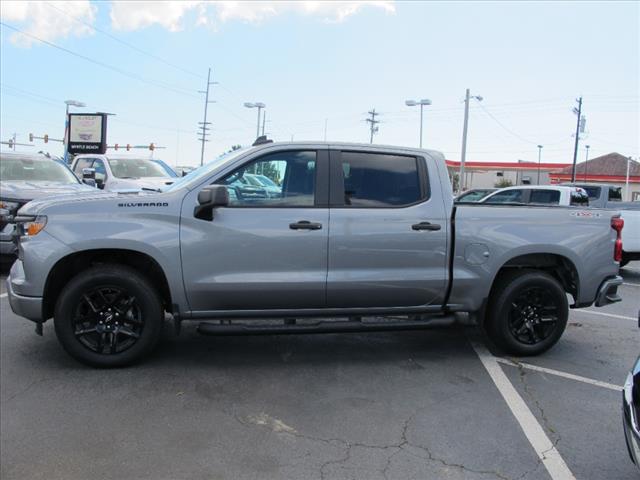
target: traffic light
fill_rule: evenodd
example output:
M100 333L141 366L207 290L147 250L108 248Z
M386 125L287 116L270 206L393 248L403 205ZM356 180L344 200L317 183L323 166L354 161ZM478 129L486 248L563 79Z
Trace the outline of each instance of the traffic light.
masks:
M150 143L149 148L150 151L154 151L155 150L155 146L154 143Z
M119 147L119 144L116 143L114 147L115 150L117 151Z
M126 150L129 151L130 151L131 146L129 145L131 144L127 144L126 146Z
M29 142L33 142L34 138L34 135L31 133L29 133Z
M48 134L44 134L43 140L44 138L44 143L48 143L49 138Z

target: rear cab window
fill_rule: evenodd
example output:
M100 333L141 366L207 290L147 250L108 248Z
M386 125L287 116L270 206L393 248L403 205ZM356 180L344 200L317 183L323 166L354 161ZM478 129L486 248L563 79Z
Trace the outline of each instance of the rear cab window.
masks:
M332 163L333 169L337 167L341 177L338 189L338 195L334 195L332 206L359 208L395 208L409 206L427 200L429 195L426 167L423 160L413 156L398 155L367 152L340 151L335 153L337 160Z

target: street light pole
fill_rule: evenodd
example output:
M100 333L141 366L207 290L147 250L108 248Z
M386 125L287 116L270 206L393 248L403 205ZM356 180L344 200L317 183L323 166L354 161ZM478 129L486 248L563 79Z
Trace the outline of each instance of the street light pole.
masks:
M464 102L465 104L464 119L463 130L462 147L460 168L459 177L458 193L462 191L464 187L465 164L466 158L467 137L468 127L469 105L470 99L474 98L478 101L482 101L484 97L477 95L479 96L470 96L470 89L466 89L466 93Z
M586 152L585 154L585 158L584 177L584 181L587 182L587 171L588 165L589 153L590 145L585 145Z
M248 108L258 108L257 122L256 139L261 136L260 135L260 127L261 113L261 109L265 108L266 106L264 103L260 102L246 102L245 101L244 106Z
M540 185L540 169L541 157L541 153L543 146L544 145L537 145L538 151L538 164L537 181L537 185Z
M69 107L73 106L81 108L87 106L82 102L74 100L65 100L66 109L65 110L65 129L63 141L64 155L63 154L65 164L69 163L68 162L68 147L69 123Z
M405 103L408 106L415 106L420 105L420 129L419 144L419 148L422 148L423 144L423 107L426 105L431 105L432 103L430 99L422 99L418 101L414 100L406 100Z

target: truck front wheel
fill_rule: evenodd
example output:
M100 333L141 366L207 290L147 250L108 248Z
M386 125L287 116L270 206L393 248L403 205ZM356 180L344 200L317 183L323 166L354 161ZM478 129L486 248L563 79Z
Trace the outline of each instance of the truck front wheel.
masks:
M161 300L153 286L145 277L132 268L119 265L98 265L78 274L64 288L56 304L54 315L54 324L57 337L64 348L71 356L83 363L97 367L122 367L135 362L148 354L156 345L160 337L164 318Z
M545 272L529 270L516 270L501 274L492 290L485 321L485 329L491 340L507 353L520 356L537 355L547 350L557 342L566 328L568 317L568 303L566 294L561 284L553 277Z

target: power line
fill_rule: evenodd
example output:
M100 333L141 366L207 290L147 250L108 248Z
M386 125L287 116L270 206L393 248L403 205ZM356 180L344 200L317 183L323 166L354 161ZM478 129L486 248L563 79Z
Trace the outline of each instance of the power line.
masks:
M527 143L534 144L538 145L538 142L533 142L521 136L507 127L500 121L480 103L476 104L492 119L502 128L509 133L515 137Z
M191 71L174 64L156 55L146 51L107 32L57 7L49 2L44 2L50 7L62 13L77 22L81 23L123 45L141 54L154 59L166 65L198 78L204 79L203 76Z
M128 77L157 87L166 89L182 95L197 98L197 96L189 93L187 89L173 86L159 82L149 80L119 68L99 61L73 51L23 31L17 28L0 21L0 25L15 31L30 38L34 39L47 45L84 60L116 72Z

